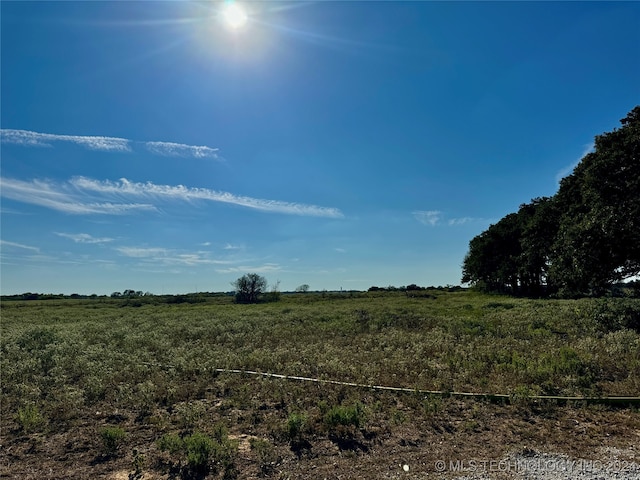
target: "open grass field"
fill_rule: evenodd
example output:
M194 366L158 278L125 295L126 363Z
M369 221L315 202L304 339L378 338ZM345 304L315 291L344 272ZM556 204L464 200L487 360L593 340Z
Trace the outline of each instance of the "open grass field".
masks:
M640 396L640 299L532 300L432 289L409 296L401 292L334 294L284 294L279 302L251 305L235 305L230 297L203 297L199 303L162 304L149 300L88 299L84 300L10 301L2 302L0 477L21 479L312 478L454 478L457 472L437 470L437 461L498 460L514 452L556 452L577 458L606 460L603 447L620 451L624 462L640 460L640 415L638 407L535 399L537 395L606 397L611 396ZM235 369L371 385L406 387L416 391L402 392L217 371ZM508 401L425 394L420 390L508 394Z

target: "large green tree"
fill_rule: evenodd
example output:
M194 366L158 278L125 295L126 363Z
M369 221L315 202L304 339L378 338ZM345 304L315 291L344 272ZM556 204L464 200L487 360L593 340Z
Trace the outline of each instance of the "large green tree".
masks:
M471 240L469 251L464 260L463 267L463 277L462 281L466 283L470 282L491 291L508 292L514 292L518 285L518 258L521 252L519 241L520 233L518 214L509 214L496 224L491 226L484 232Z
M600 295L615 282L640 274L640 105L621 120L622 127L596 137L594 151L585 156L571 174L562 180L557 194L550 198L539 198L521 206L518 212L508 215L472 240L463 264L463 282L483 286L489 290L536 295L558 290L565 295Z
M531 204L522 204L518 212L507 215L496 224L491 226L484 232L471 240L469 251L464 260L463 267L463 282L472 283L490 291L539 296L548 290L549 250L555 236L557 213L552 199L546 197L532 200Z
M549 274L551 263L551 247L557 234L559 214L556 202L549 197L533 199L529 204L522 204L518 213L521 227L519 240L521 251L518 261L519 293L526 295L539 296L555 291L555 285Z
M551 275L567 294L602 294L612 283L640 273L640 105L631 111L621 122L623 127L596 137L594 151L584 157L571 175L562 180L555 200L562 213L559 222L559 230L552 248L552 264Z

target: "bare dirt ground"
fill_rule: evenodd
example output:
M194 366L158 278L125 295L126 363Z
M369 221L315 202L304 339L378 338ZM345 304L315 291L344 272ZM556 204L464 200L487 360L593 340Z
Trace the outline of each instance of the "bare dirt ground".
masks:
M472 400L444 399L434 411L425 412L412 396L364 392L361 399L368 410L366 425L339 439L326 433L311 420L302 440L295 445L282 435L282 425L286 418L284 406L257 399L245 407L223 408L224 399L212 395L200 401L204 408L196 426L205 430L210 423L225 422L231 439L237 444L233 469L226 472L226 478L323 479L414 479L436 478L483 479L640 479L640 413L634 409L616 409L599 406L570 406L526 404L504 405ZM149 416L141 418L134 412L84 412L65 425L50 426L44 432L24 434L10 418L3 421L0 443L0 479L115 479L223 478L223 473L213 466L208 472L189 476L157 446L157 441L170 427L173 410L159 408ZM115 454L105 455L97 431L104 425L120 425L128 434ZM268 449L256 450L251 439L261 439Z

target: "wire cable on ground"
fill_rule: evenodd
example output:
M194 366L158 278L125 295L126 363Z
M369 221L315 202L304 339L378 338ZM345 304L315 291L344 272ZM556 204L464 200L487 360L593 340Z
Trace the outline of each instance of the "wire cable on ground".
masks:
M211 371L218 373L225 373L240 374L306 382L344 386L376 390L410 393L448 397L475 398L497 401L511 402L515 399L540 400L553 401L560 403L571 403L604 404L622 406L631 406L640 405L640 397L620 396L594 397L537 395L519 396L504 394L476 393L464 392L429 390L413 388L372 385L341 381L279 374L246 370L216 368Z
M520 400L553 401L559 403L575 403L598 404L621 406L640 406L640 397L626 396L564 396L542 395L527 395L484 393L458 392L454 391L430 390L415 388L373 385L367 384L289 375L238 369L213 368L211 371L218 374L237 374L296 381L352 387L374 390L387 391L449 397L484 399L509 403ZM171 365L143 362L144 365L155 366L165 368L177 368Z

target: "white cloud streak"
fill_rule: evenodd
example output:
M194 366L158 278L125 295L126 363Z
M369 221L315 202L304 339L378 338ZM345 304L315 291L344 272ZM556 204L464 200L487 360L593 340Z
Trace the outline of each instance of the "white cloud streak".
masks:
M224 269L215 269L219 273L244 273L248 272L263 273L277 272L282 270L282 267L280 265L273 263L267 263L262 265L256 266L251 266L243 265L231 267Z
M124 256L137 258L162 257L166 256L168 253L170 251L164 248L154 247L149 248L147 247L119 247L115 249Z
M24 181L5 178L1 178L0 183L2 187L0 193L2 197L28 204L36 205L69 214L108 214L113 215L126 214L138 211L144 211L155 210L155 207L149 204L100 202L88 202L78 196L68 183L60 185L46 180L40 180Z
M55 232L58 236L72 240L76 243L93 244L98 244L111 242L115 239L106 237L101 238L97 238L85 233L74 234Z
M442 211L432 210L430 211L416 211L412 212L414 216L419 222L429 226L435 226L441 221Z
M0 240L0 246L4 248L4 247L17 248L36 252L40 253L40 249L37 247L35 247L18 243L2 240Z
M435 227L443 224L454 227L455 226L460 226L475 223L485 223L489 220L483 218L469 217L461 217L445 220L445 216L442 211L433 210L429 211L416 211L412 212L413 216L421 223L428 226Z
M105 195L113 195L129 197L140 197L146 199L160 199L189 201L200 200L225 203L241 206L267 212L307 216L313 216L335 218L340 218L344 215L338 209L305 204L285 202L276 200L260 199L202 188L191 188L180 185L175 186L163 185L157 185L150 182L142 183L130 181L124 178L116 182L95 180L84 177L75 177L69 182L79 190L89 191Z
M205 146L194 146L176 143L154 141L156 142L146 142L145 145L149 151L155 154L163 156L183 157L206 158L218 159L218 149Z
M448 225L452 226L463 225L474 221L475 220L471 217L463 217L459 218L454 218L447 221Z
M40 133L31 131L7 129L1 129L1 138L3 143L9 143L28 146L50 147L53 142L67 142L76 144L92 150L104 151L127 152L131 151L130 140L115 137L63 135Z
M208 201L226 203L271 213L334 218L342 218L343 214L338 209L298 203L294 203L240 196L230 193L201 188L190 188L180 185L174 186L132 182L124 178L119 181L101 181L84 177L74 177L67 182L57 183L47 180L37 180L25 181L6 178L0 178L2 197L59 211L70 214L109 214L114 215L157 210L153 202L166 201ZM120 203L134 198L145 200L150 203Z
M3 143L14 144L29 147L52 147L54 143L59 142L72 143L94 151L120 152L133 152L133 145L143 145L150 152L156 155L187 158L208 159L218 159L218 149L207 146L196 146L178 143L157 141L139 142L128 139L115 137L65 135L42 133L24 130L8 129L0 129L0 138Z
M218 260L209 258L208 253L200 251L194 252L189 252L179 251L158 247L119 247L114 250L119 252L122 256L139 259L144 264L152 264L166 266L189 266L191 267L203 265L223 265L231 262L223 260Z

